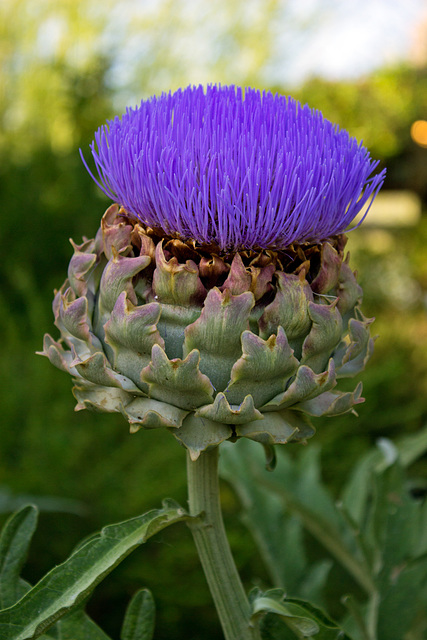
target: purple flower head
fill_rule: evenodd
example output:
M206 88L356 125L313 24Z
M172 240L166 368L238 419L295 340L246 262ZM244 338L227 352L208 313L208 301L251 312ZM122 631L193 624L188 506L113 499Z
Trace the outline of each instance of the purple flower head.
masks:
M368 151L345 131L323 118L322 114L287 97L236 87L209 86L204 90L200 85L149 99L99 128L91 148L99 176L97 183L105 194L124 207L129 215L152 227L161 228L166 233L203 244L215 242L222 251L263 248L283 249L292 243L319 242L344 231L369 199L377 194L384 180L385 171L372 175L378 163L371 159Z

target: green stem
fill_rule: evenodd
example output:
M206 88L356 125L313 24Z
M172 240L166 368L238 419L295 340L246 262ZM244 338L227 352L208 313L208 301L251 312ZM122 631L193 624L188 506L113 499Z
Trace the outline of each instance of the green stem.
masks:
M260 640L259 630L250 622L250 606L233 559L224 527L220 504L218 472L218 446L209 451L202 453L196 461L192 461L187 453L187 472L190 515L203 514L201 518L189 523L204 572L213 598L226 640Z

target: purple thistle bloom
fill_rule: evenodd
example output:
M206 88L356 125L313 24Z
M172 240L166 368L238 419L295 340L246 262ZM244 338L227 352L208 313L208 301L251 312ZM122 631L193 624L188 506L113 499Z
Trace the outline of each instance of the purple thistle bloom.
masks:
M371 175L379 163L372 160L368 151L345 131L323 118L322 114L289 98L255 90L230 87L208 86L206 90L199 86L151 98L99 128L91 147L100 181L95 180L104 193L125 208L129 215L152 227L162 228L165 233L196 241L202 244L214 242L224 251L264 248L283 249L292 243L319 242L344 231L369 199L375 197L384 181L385 171Z

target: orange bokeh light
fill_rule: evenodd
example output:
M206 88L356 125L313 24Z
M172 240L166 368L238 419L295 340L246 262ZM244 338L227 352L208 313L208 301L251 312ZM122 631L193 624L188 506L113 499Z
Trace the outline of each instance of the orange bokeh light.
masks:
M414 142L420 146L427 148L427 120L417 120L411 125L410 134Z

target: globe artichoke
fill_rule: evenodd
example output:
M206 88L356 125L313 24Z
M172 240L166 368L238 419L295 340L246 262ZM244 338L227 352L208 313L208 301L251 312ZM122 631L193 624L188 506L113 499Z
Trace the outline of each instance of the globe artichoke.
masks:
M73 377L77 408L122 413L134 433L142 428L166 427L189 451L194 461L203 451L226 440L248 437L265 445L305 440L314 433L310 417L340 415L362 402L360 383L352 393L336 390L337 380L360 373L373 351L370 322L359 309L363 294L344 254L346 228L368 200L377 194L385 174L371 175L377 165L363 147L316 112L285 97L255 91L213 86L187 89L149 100L99 129L91 149L99 175L98 186L116 202L105 212L96 238L75 245L66 280L55 296L53 308L60 341L45 335L43 355Z

